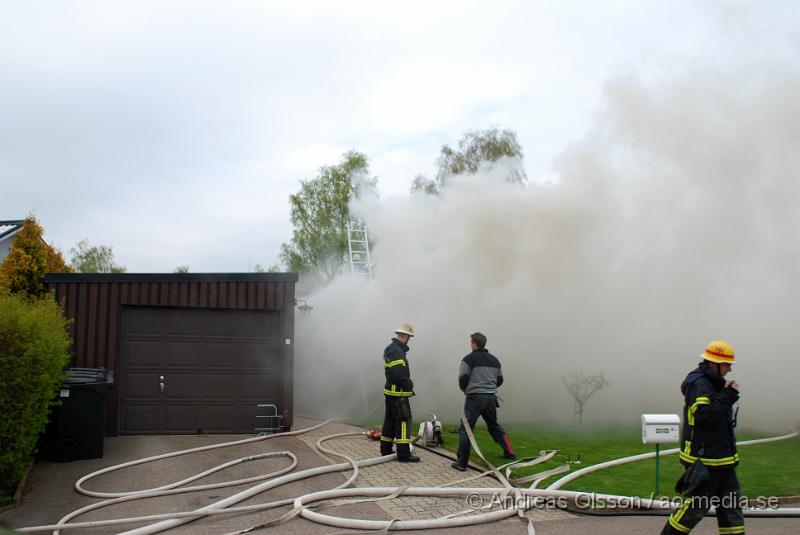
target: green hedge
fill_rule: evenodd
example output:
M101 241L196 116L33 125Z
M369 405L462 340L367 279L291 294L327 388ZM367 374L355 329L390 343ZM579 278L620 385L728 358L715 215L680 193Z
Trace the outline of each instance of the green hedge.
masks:
M39 437L46 425L50 408L56 398L56 393L65 378L63 370L69 360L70 338L68 332L68 322L52 294L39 298L30 298L23 295L0 292L0 503L8 502L31 459Z

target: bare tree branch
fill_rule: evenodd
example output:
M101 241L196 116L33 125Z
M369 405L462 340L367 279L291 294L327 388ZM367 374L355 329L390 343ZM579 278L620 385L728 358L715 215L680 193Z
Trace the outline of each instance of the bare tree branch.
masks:
M575 408L575 415L579 425L581 425L584 408L588 400L597 392L611 385L611 383L606 379L602 370L593 374L587 375L581 370L561 379L567 391L574 400Z

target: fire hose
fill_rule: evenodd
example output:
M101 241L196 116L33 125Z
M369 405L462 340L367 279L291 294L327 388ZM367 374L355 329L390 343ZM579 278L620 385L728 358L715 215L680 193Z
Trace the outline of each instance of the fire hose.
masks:
M109 526L155 521L161 522L124 532L139 535L160 532L206 516L222 514L250 513L290 505L294 508L278 518L236 533L244 533L253 529L275 525L299 515L311 521L336 527L363 530L395 530L455 527L491 522L516 515L522 517L525 510L529 509L528 498L563 498L575 500L585 496L586 492L558 490L561 486L582 475L605 468L653 457L655 453L631 456L584 468L558 480L545 489L513 487L499 470L517 463L494 467L480 452L469 426L465 426L472 446L503 486L499 488L455 488L446 486L457 482L451 482L439 487L393 487L347 488L357 477L359 468L395 460L395 454L356 461L348 456L321 446L326 441L338 437L365 433L340 433L323 437L317 441L317 450L341 458L346 462L308 469L288 474L297 466L297 458L290 452L271 452L237 459L177 482L156 488L122 493L103 493L85 489L82 484L100 475L147 462L203 451L260 441L276 437L297 435L317 429L333 421L327 420L304 429L189 449L141 459L99 470L79 479L75 485L77 491L86 495L110 499L90 505L70 513L53 525L19 528L20 533L48 531L58 534L60 530ZM371 498L342 503L334 502L320 505L328 506L396 498L400 496L450 497L473 496L498 496L514 496L514 507L459 517L462 513L429 520L366 520L337 517L311 510L319 501L357 496ZM74 518L91 510L126 501L243 484L257 481L263 481L250 488L197 510L117 519L68 523ZM235 507L231 506L251 497L284 484L319 475L346 470L353 472L345 482L333 489L320 491L269 503ZM291 458L291 465L271 473L242 480L183 488L178 487L239 463L281 456ZM604 494L592 494L597 499L614 502L641 503L644 508L666 512L676 507L671 501ZM781 508L777 510L747 510L747 516L770 517L800 517L800 508ZM799 436L796 432L782 436L741 442L742 446L783 440ZM528 533L534 533L533 523L528 518ZM675 454L675 448L661 454Z

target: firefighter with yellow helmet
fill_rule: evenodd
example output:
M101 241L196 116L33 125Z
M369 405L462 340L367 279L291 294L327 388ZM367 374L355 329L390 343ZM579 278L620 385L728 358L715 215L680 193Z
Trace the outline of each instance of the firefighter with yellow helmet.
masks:
M410 438L412 419L410 408L409 398L414 395L408 360L406 355L409 350L408 343L414 335L413 327L409 324L403 324L395 330L395 336L385 349L383 357L386 383L384 387L385 403L385 416L380 438L380 455L389 455L393 453L392 448L394 443L397 450L397 460L401 462L419 462L419 457L412 455L410 448Z
M710 507L715 506L719 533L737 535L746 533L741 505L741 492L735 469L739 461L734 432L736 421L734 406L739 398L739 387L736 382L724 379L736 362L733 347L726 342L717 340L710 343L700 356L703 360L696 369L689 373L681 385L681 390L684 396L683 421L679 459L686 469L676 486L676 491L684 494L682 505L672 513L662 531L662 535L687 534L698 524Z

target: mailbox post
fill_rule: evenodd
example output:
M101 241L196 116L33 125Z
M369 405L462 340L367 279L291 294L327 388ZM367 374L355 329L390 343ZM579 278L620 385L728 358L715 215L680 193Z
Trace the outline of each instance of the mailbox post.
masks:
M676 414L642 414L641 418L642 424L642 440L643 444L656 444L656 471L655 492L657 496L660 492L660 444L667 443L679 443L680 417Z

